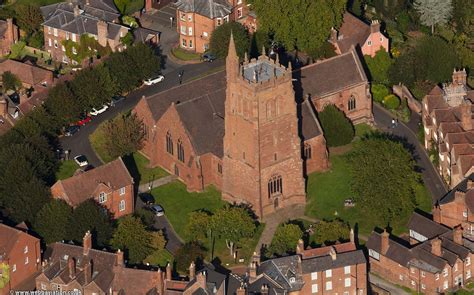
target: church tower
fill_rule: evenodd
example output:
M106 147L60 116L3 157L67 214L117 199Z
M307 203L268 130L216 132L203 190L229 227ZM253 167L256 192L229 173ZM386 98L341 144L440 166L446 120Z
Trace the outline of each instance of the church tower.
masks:
M223 179L222 194L224 199L230 202L242 202L250 204L257 215L261 218L281 208L296 204L305 204L305 180L303 174L303 164L301 152L301 140L298 134L298 127L297 104L293 88L291 67L287 69L265 55L264 50L258 59L253 59L249 62L246 55L242 65L236 52L233 36L231 36L226 64L227 83L225 109L225 126L223 168Z

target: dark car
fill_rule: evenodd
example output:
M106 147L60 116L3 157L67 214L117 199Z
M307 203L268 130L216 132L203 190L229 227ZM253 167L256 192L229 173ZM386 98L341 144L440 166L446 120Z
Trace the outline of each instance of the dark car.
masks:
M205 53L202 57L203 61L209 62L213 62L216 58L216 56L214 54L210 53Z
M110 104L112 106L116 106L117 104L125 99L125 96L113 96L111 101Z
M72 136L77 132L78 132L80 128L81 127L77 125L74 125L67 127L65 132L65 136Z
M146 205L150 205L154 204L154 196L149 193L140 193L139 196L142 202Z
M90 122L93 119L89 116L85 115L81 115L80 119L76 124L80 126L84 126L85 124Z

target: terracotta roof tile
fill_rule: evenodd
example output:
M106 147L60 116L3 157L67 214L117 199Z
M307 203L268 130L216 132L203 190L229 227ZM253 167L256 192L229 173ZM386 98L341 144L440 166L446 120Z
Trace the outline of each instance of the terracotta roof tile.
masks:
M343 17L343 21L339 31L337 43L339 48L343 53L349 51L352 46L362 46L365 42L369 36L371 31L370 26L349 12L345 12Z
M0 74L5 73L3 72L9 71L14 74L24 83L32 85L36 85L41 83L45 81L47 82L53 80L53 73L50 71L33 65L28 63L24 63L14 60L8 59L0 63Z

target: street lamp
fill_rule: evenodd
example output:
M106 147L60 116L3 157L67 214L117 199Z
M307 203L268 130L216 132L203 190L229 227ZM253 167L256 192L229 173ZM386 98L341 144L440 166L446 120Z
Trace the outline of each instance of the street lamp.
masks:
M170 18L170 28L174 27L173 26L173 19L174 19L171 15Z

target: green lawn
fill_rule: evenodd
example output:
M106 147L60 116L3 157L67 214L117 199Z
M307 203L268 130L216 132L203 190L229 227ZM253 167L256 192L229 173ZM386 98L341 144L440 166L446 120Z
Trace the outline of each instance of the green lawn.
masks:
M179 47L177 48L172 49L172 54L177 58L186 61L196 60L200 60L201 58L201 56L200 55L193 52L187 51Z
M173 256L168 250L164 249L163 250L159 250L154 252L147 257L143 262L145 263L149 263L150 265L157 266L165 267L169 261L171 264L175 258Z
M221 198L221 193L215 188L211 186L207 188L204 192L198 193L193 193L187 192L185 185L180 182L176 181L156 188L151 192L155 198L156 203L162 205L168 219L179 236L185 238L184 229L188 221L189 213L203 209L212 212L221 207L226 203Z
M369 133L375 130L375 129L367 124L363 123L362 123L354 126L355 132L355 136L360 137L364 136L364 135Z
M149 160L145 156L138 152L136 152L129 156L123 158L124 162L133 178L134 178L135 182L140 184L147 183L152 181L163 177L169 175L166 171L159 167L153 168L149 167Z
M106 149L106 145L104 133L103 129L104 123L102 123L102 124L98 126L96 130L89 136L89 140L93 149L103 162L107 163L113 160L115 160L107 153Z
M70 177L73 176L74 172L80 167L75 162L74 160L68 160L61 162L60 166L56 174L56 180L62 180Z

